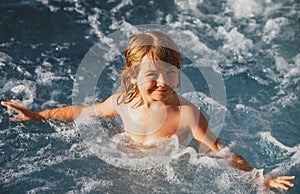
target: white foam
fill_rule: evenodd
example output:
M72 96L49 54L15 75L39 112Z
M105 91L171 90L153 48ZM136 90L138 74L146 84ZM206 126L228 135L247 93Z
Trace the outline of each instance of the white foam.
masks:
M72 149L59 150L59 152L53 151L57 145L50 143L37 150L35 155L33 149L28 152L33 154L22 154L22 157L5 164L6 165L3 170L2 175L0 178L1 183L7 184L21 180L31 174L42 171L52 166L54 166L63 162L66 161L74 160L78 158L84 158L92 155L87 151L85 146L81 143L74 143L71 148ZM74 134L70 133L66 134L64 138L61 133L53 133L46 135L50 137L43 137L40 133L33 134L23 133L19 132L18 138L20 140L24 139L32 141L37 144L41 139L48 138L52 138L57 139L60 141L68 142L67 138L74 140ZM14 150L19 153L28 151L26 149L27 145L21 150ZM35 188L38 189L44 189L42 188ZM46 189L47 187L43 188Z
M169 165L165 165L164 167L166 171L166 178L169 183L174 184L180 184L181 181L180 181L176 175L176 169L173 168L172 165L168 164Z
M233 111L234 116L236 121L234 122L242 124L242 128L244 135L247 133L251 134L255 134L259 131L267 131L271 130L271 124L266 113L249 106L247 106L243 104L236 104L236 105Z
M34 82L26 80L20 81L20 80L18 81L11 79L4 85L1 91L4 92L10 92L8 91L15 93L13 94L20 97L21 95L23 99L19 99L22 100L23 105L27 106L32 103L36 96L36 86Z
M174 140L176 139L171 138L170 141L162 143L155 143L152 147L154 146L156 148L152 148L148 145L141 145L131 144L127 145L127 144L131 142L126 142L126 146L127 147L119 146L111 142L104 141L98 142L85 140L85 142L89 147L92 152L101 159L108 163L121 168L138 170L147 169L160 166L168 163L170 159L170 155L172 155L176 152L178 145L178 140L174 142L172 139Z
M232 66L231 68L224 72L224 75L229 77L241 74L246 72L250 69L249 68L248 66ZM258 79L257 77L256 79Z
M222 52L227 53L225 54L229 56L233 55L238 61L243 62L245 57L249 58L252 57L251 49L253 48L253 44L252 40L247 38L241 33L240 33L236 27L232 28L229 32L222 26L221 25L218 29L216 36L218 38L224 40L224 43L222 48Z
M272 170L269 174L278 176L283 175L289 173L290 169L296 166L299 166L300 162L300 145L297 146L293 147L293 156L277 165L277 167Z
M268 132L259 132L258 134L261 136L262 140L272 144L278 147L282 150L284 150L290 152L295 152L297 149L297 147L291 147L293 148L284 145L271 135L271 132L267 131Z
M115 13L119 11L120 11L120 9L126 6L130 6L131 5L132 6L133 4L132 0L122 0L120 3L113 8L112 7L111 12Z
M277 37L277 36L280 32L282 27L283 27L288 24L288 19L284 17L279 17L274 19L272 18L266 21L263 31L263 33L262 40L268 43L270 43L273 39Z
M189 30L183 30L182 33L177 33L175 30L174 32L170 32L170 34L175 41L176 39L176 42L180 48L189 59L197 62L196 66L208 66L214 68L217 72L218 68L217 65L218 61L227 61L226 58L217 52L209 48L209 47L199 40L199 37L193 32Z
M300 67L300 53L298 53L293 59L296 65L296 66Z
M190 10L191 10L195 13L200 13L198 9L198 6L202 4L203 2L203 0L175 0L174 2L177 6L180 9L185 11Z
M0 52L0 62L1 66L5 66L5 64L3 63L10 62L11 62L13 58L7 54L3 52Z
M300 150L300 145L297 145L293 147L289 147L285 145L280 142L275 138L272 136L271 132L259 132L258 135L261 139L260 140L260 144L265 153L273 160L275 160L273 162L277 163L275 168L270 172L269 173L274 176L275 175L277 176L287 174L291 169L293 167L300 164L299 156ZM281 163L276 161L281 160Z
M284 93L280 93L285 95L284 96L280 97L276 102L276 104L282 106L280 107L285 107L296 103L299 102L299 98L298 97L295 93L291 92L290 92L286 94L284 92L284 90L279 90Z
M138 28L128 22L125 21L125 20L121 20L123 21L113 23L110 27L110 29L118 30L123 33L123 34L129 38L132 34L139 32Z
M32 77L32 76L25 68L20 65L17 65L13 63L13 58L7 54L3 52L0 52L0 68L4 67L8 67L13 71L17 73L18 71L20 75L30 78L28 77ZM33 62L27 59L27 60L22 59L20 62L22 64L30 64L30 66Z
M44 67L42 67L44 66L51 67L52 65L47 62L44 62L44 63L43 66L39 66L37 66L36 70L35 68L35 72L37 77L36 82L41 85L45 85L48 86L52 85L52 81L59 80L63 80L67 79L65 77L57 76L52 72L48 70Z
M216 186L217 186L219 190L226 190L230 189L230 188L232 185L232 183L230 179L228 174L225 172L220 175L221 176L216 177L215 183L216 181Z
M225 12L233 12L235 17L240 19L243 18L249 18L257 16L264 12L264 8L261 2L262 1L258 2L257 0L228 0L227 2L227 6L225 10ZM268 1L269 3L269 0Z
M101 9L95 8L93 8L93 10L94 14L89 14L88 17L88 23L91 27L90 33L96 35L99 39L100 41L103 36L104 38L104 36L103 32L99 30L99 24L100 26L99 18L102 12Z
M76 185L77 185L81 186L80 193L88 193L96 189L108 187L113 186L113 182L111 181L99 179L96 179L88 177L83 177L76 181Z
M30 194L32 194L44 192L50 192L59 185L59 182L57 181L52 181L54 182L47 181L43 179L30 179L31 182L37 182L42 183L45 185L43 186L37 187L30 190L25 193Z
M280 79L279 79L281 83L280 82L281 86L289 85L295 83L300 80L300 61L299 63L300 54L298 54L293 58L294 62L295 63L288 63L282 56L278 56L278 55L274 57L275 61L275 66L278 71L279 71L281 77L282 76L284 77Z

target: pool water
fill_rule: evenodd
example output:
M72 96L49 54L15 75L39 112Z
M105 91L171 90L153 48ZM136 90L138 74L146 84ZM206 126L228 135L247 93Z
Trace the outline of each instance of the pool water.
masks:
M297 176L294 187L287 193L299 193L300 183L300 125L298 121L300 114L300 5L298 0L275 1L267 0L236 0L214 1L201 0L147 1L128 0L90 1L7 0L0 2L0 100L20 99L27 107L35 111L67 105L74 103L74 82L83 59L93 46L98 43L107 43L111 34L121 30L126 40L134 31L136 26L150 24L165 26L181 32L184 36L174 40L180 47L189 51L183 60L182 73L193 85L193 91L185 91L183 86L179 92L202 110L209 120L222 123L218 137L257 169L253 172L247 173L228 167L225 162L201 153L193 140L189 146L179 146L176 142L169 147L171 155L168 161L152 168L133 168L138 165L159 161L161 157L144 158L136 162L133 158L119 157L118 152L109 152L106 158L98 147L83 141L82 131L92 130L91 134L99 131L98 137L102 140L109 138L120 132L121 123L117 120L97 120L82 126L77 123L62 123L50 121L35 123L17 123L7 120L13 113L2 106L0 110L0 164L1 168L0 185L0 193L191 193L263 193L259 180L253 181L255 172ZM106 67L93 91L94 96L87 96L82 103L87 104L101 101L108 97L116 86L124 61L121 52L107 52L104 63ZM204 74L207 68L221 76L225 87L226 101L221 100L212 95L212 87ZM224 120L215 117L214 111L222 110L226 114ZM132 168L123 168L114 164L115 161L124 162ZM118 51L118 47L112 45L112 51Z

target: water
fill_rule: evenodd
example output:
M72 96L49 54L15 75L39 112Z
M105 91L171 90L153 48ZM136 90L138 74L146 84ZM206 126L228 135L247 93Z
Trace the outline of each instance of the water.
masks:
M225 122L219 137L257 169L263 169L264 173L289 174L298 176L295 188L290 189L289 193L299 193L300 134L299 115L300 77L299 4L298 0L276 1L267 0L185 1L181 0L169 1L151 1L145 2L125 0L97 1L49 1L45 0L29 1L7 1L0 2L0 100L19 99L27 106L36 111L43 109L72 104L74 82L78 68L85 55L95 43L107 40L108 36L115 31L132 32L136 25L147 24L159 24L173 27L184 32L186 36L175 40L179 46L192 48L191 57L204 67L209 66L222 75L225 84L227 105L212 98L206 79L189 60L184 59L182 71L193 83L196 91L183 94L199 107L210 120L211 112L219 108L226 110ZM91 152L89 147L81 140L80 133L74 123L41 122L37 123L19 123L9 122L8 118L12 113L2 106L0 111L1 133L0 154L1 178L1 193L191 193L261 193L261 187L251 182L253 174L240 172L210 157L196 153L195 141L187 148L179 147L168 163L152 169L136 170L129 170L109 164L101 159L101 153ZM115 53L109 53L111 66L99 82L105 83L95 89L95 95L87 97L85 103L105 99L110 93L113 85L121 70L124 59ZM106 121L107 131L112 135L120 130L117 121ZM130 164L133 160L122 158Z

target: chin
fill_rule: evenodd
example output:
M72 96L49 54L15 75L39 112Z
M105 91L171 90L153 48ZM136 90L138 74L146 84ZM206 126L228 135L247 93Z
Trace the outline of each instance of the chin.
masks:
M157 95L155 96L151 99L158 101L163 101L167 100L167 96L165 95Z

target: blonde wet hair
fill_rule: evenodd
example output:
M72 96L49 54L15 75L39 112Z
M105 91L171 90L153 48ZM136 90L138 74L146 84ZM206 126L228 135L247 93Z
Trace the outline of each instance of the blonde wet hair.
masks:
M132 78L136 78L139 72L140 68L140 64L143 58L146 54L152 62L158 61L162 61L172 65L180 69L181 55L177 46L175 42L167 35L161 32L157 31L145 31L147 32L137 33L130 37L128 41L127 46L125 53L125 57L126 61L122 73L121 88L119 94L118 100L118 104L125 104L130 103L133 99L139 95L139 90L136 84L131 83Z

